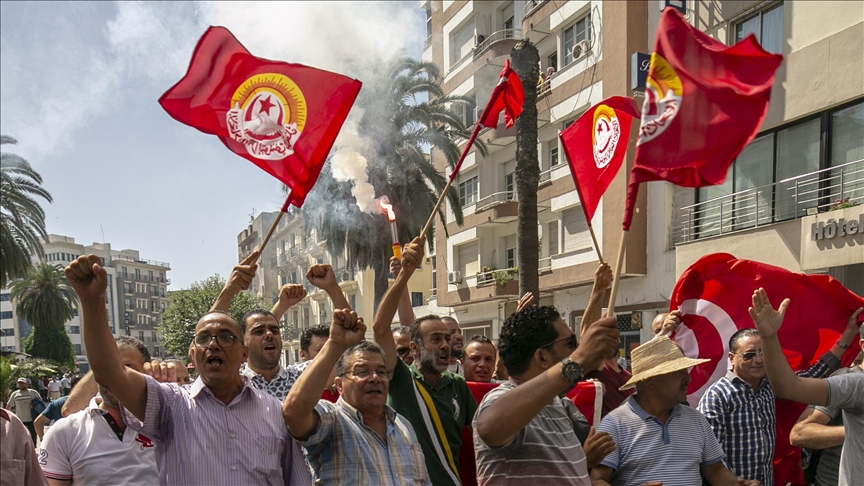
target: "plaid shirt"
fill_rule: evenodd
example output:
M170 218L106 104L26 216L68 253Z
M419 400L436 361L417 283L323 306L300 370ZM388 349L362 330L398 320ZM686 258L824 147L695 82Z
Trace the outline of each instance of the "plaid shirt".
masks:
M754 391L751 386L729 371L726 375L711 386L700 399L698 409L707 419L726 455L725 463L734 474L749 480L757 480L764 485L773 485L773 459L776 440L776 421L775 396L769 381L764 377L758 391ZM799 376L819 378L826 376L840 366L839 358L828 352L809 368L795 373Z
M304 370L311 364L311 360L284 367L280 366L277 375L268 383L263 376L254 371L245 364L242 366L240 373L248 378L251 385L256 389L263 391L284 402L291 388Z
M307 459L313 471L313 480L316 485L386 486L420 485L431 486L422 450L411 424L404 418L385 405L387 427L386 442L375 432L364 424L362 414L340 397L336 404L321 399L315 409L320 417L319 427L307 441L301 443L307 451Z

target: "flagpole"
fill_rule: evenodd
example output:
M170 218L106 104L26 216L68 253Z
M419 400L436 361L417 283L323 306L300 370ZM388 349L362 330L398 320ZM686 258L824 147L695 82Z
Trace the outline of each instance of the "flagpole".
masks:
M625 254L626 241L629 231L623 231L619 246L615 270L612 283L612 287L610 291L610 299L607 308L607 313L606 317L612 317L614 312L614 307L620 280L622 265Z
M289 204L289 200L291 196L291 190L289 187L286 197L285 201L277 216L271 225L266 235L257 250L259 255L258 254L259 259L262 254L264 248L268 242L275 230L283 215L287 211ZM254 265L255 260L249 263Z
M591 238L600 263L605 265L606 263L603 258L600 247L596 238L596 236L590 221L589 219L588 223L588 227Z

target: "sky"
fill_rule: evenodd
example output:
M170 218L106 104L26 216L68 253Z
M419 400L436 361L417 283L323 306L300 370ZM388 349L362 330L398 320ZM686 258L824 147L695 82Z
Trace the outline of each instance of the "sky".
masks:
M44 187L53 195L53 204L44 204L47 232L73 237L79 243L110 242L113 249L138 249L142 258L170 263L171 289L179 289L217 273L226 276L237 262L237 235L250 223L250 215L279 209L283 199L279 182L251 163L227 150L218 139L170 119L156 100L185 74L194 45L209 25L224 25L256 56L293 62L351 75L351 66L367 58L388 58L399 53L420 58L425 38L425 17L417 2L245 2L241 3L23 2L0 2L0 132L18 139L18 145L4 145L2 150L23 156L42 175Z

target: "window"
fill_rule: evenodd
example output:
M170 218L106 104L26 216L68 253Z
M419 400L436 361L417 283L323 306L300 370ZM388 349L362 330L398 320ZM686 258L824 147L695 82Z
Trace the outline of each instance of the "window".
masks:
M74 347L76 356L77 355L81 355L83 354L82 349L82 345L80 344L75 344Z
M356 294L351 294L349 298L349 305L351 308L352 309L356 311Z
M470 54L473 50L475 43L475 38L474 19L472 18L463 26L451 34L450 51L450 62L451 66L455 64Z
M151 285L150 288L150 295L153 296L157 296L158 294L158 287L156 286Z
M566 66L575 60L573 57L573 47L581 41L586 40L590 42L591 36L591 14L581 19L564 31L563 39L564 59L563 64Z
M516 248L510 248L505 251L506 256L505 260L506 260L505 264L506 268L517 268L517 255Z
M10 293L0 293L0 301L10 301Z
M579 252L591 249L592 245L586 221L581 207L563 211L563 225L564 229L563 240L563 253L575 252Z
M123 266L121 268L121 275L124 277L126 277L128 272L127 271L127 267Z
M558 221L553 221L548 224L548 235L547 239L548 243L548 252L550 257L559 254L559 244Z
M138 331L138 339L143 342L144 340L144 332L142 331Z
M554 147L550 147L549 152L549 167L551 168L557 166L559 163L558 149L557 145L557 141L553 141Z
M475 203L478 198L478 188L479 180L477 175L469 178L466 181L459 184L459 195L460 203L463 207Z
M505 175L505 185L504 189L507 193L506 196L506 200L510 201L514 199L515 191L515 173L511 172Z
M12 311L2 311L4 312L0 312L0 319L11 319L13 318L13 314Z
M851 162L864 160L864 119L864 102L850 107L838 110L831 115L830 124L831 135L830 154L830 162L829 166L834 167ZM853 183L844 182L844 194L841 195L838 180L840 176L841 170L833 170L831 175L834 186L829 195L829 200L834 201L835 199L848 197L850 193L859 196L864 196L864 182L859 178L859 182Z
M412 307L418 307L424 305L423 293L421 292L411 292L411 297Z
M766 51L773 53L783 53L783 5L781 2L779 5L775 5L735 24L734 28L735 36L734 41L736 43L745 38L751 33L755 35L757 40Z
M511 30L514 28L514 4L515 3L511 2L501 10L501 18L504 20L502 25L504 30ZM512 38L513 34L512 31L508 32L505 32L505 38Z
M132 304L132 300L129 298L125 298L124 301L124 309L128 310L134 308Z
M127 282L128 283L124 283L124 293L130 294L133 293L132 286L131 284Z
M553 68L553 72L557 70L558 66L558 62L557 58L558 54L557 51L549 55L547 59L547 63L548 67L552 67Z
M77 308L73 308L73 316L76 317L79 315L78 309Z
M72 334L80 334L80 326L70 326L69 329L69 333Z
M135 278L141 279L140 278L141 276L140 269L136 269L134 270Z
M152 281L153 280L154 280L153 276L153 272L152 271L148 271L148 280Z
M433 33L432 28L432 13L431 6L427 6L425 9L426 19L426 42L428 43L431 39Z
M10 328L6 329L4 329L0 330L0 336L5 337L15 336L14 335L14 329Z

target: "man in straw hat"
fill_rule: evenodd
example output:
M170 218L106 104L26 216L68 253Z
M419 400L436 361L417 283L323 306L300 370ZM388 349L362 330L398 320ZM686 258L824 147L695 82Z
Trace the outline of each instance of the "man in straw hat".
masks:
M618 447L591 471L593 485L612 485L616 486L660 483L664 486L690 486L702 484L702 477L712 485L758 485L758 481L747 481L737 477L723 465L724 453L705 418L697 411L685 405L690 378L688 368L709 360L686 358L676 344L667 337L660 336L634 349L632 355L633 376L621 389L636 387L637 393L629 398L619 407L603 418L598 431L609 433Z

